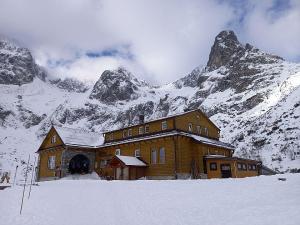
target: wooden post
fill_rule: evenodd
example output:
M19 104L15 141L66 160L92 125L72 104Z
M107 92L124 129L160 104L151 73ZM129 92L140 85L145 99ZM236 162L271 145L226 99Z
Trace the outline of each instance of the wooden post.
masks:
M15 185L17 172L18 168L18 166L17 164L15 171L14 177L13 186Z
M27 164L25 176L25 180L23 188L22 200L21 204L20 213L21 216L23 206L24 198L25 188L27 181L28 174L28 170L30 159L30 153L29 155Z
M28 196L28 200L30 198L31 190L33 182L33 179L35 172L36 156L35 158L32 171L32 175L30 184L30 188Z

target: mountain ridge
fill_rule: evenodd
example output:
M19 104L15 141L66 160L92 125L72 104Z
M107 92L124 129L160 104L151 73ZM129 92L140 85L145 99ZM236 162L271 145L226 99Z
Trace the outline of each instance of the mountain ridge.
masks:
M49 83L48 78L43 80L36 76L30 82L19 85L0 84L0 95L5 96L0 103L0 138L8 137L0 147L2 154L2 162L6 159L8 166L15 163L15 158L24 158L28 152L32 152L35 147L35 143L39 143L52 124L95 131L105 131L122 127L138 122L138 115L143 113L146 120L167 116L176 113L198 108L202 109L221 129L221 140L235 145L237 149L235 155L261 160L267 165L280 171L289 171L300 168L300 134L298 118L300 113L300 64L286 62L280 57L265 53L248 44L244 45L240 43L233 31L223 31L216 36L208 62L206 66L199 66L186 76L171 83L157 87L152 86L146 82L139 80L131 73L124 68L120 68L110 71L104 71L92 88L85 87L80 84L69 82L60 85L63 81ZM24 151L16 146L16 140L28 149Z

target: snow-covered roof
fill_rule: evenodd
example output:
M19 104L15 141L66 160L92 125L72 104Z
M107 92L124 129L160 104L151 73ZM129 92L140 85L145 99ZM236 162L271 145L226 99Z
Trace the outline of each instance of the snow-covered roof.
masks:
M95 147L103 144L104 142L104 138L102 134L101 133L85 131L86 130L75 129L71 128L61 127L54 126L54 127L57 132L59 136L66 145L78 146L91 147Z
M153 139L163 137L169 136L180 135L190 137L197 141L202 143L205 144L211 145L228 149L233 150L235 149L234 146L230 145L231 144L226 143L216 140L200 136L192 134L186 132L178 131L170 131L172 132L167 132L151 135L149 135L141 137L133 138L117 141L116 141L105 143L101 146L97 146L100 147L104 147L117 145L127 143L137 142L137 141Z
M252 159L243 158L235 157L231 157L220 155L205 155L204 157L208 159L215 159L230 160L237 160L246 161L250 161L260 163L259 161Z
M124 156L116 155L117 158L121 161L127 166L147 166L144 162L137 158L132 156Z
M195 135L191 135L189 134L191 137L197 141L202 142L200 143L212 145L225 148L234 150L235 149L234 146L230 145L231 144L226 143L216 140L208 138L201 136Z

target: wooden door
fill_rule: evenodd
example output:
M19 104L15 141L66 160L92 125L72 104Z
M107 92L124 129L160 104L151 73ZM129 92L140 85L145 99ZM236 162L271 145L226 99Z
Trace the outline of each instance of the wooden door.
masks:
M231 168L230 164L221 164L221 177L224 178L228 178L232 177L231 172Z

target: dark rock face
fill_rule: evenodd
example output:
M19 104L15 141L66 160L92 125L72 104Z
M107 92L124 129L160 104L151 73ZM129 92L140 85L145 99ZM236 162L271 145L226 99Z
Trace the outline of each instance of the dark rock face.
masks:
M243 45L238 41L237 37L233 31L222 31L216 36L215 41L211 49L208 62L207 63L207 67L208 71L212 71L221 67L222 66L233 66L242 62L245 63L253 63L266 64L275 63L283 59L281 57L269 54L264 53L249 44Z
M139 97L137 93L138 89L143 86L146 86L147 84L138 80L134 77L127 71L123 68L119 68L114 71L107 70L103 72L99 80L96 82L90 95L90 99L96 99L100 101L108 104L112 104L118 101L124 101L133 100Z
M37 65L36 65L32 56L28 49L19 47L9 42L4 40L0 40L0 84L9 84L20 85L32 82L35 77L39 77L40 79L45 80L46 72Z
M54 80L50 80L50 83L54 84L61 89L68 90L66 91L72 92L83 93L87 91L88 89L88 87L83 83L77 80L71 78L67 78L63 80L59 79Z
M208 67L210 71L217 69L220 67L225 65L231 61L233 55L236 54L240 54L240 53L243 49L236 36L233 31L222 31L216 36L215 41L211 49L207 66Z

